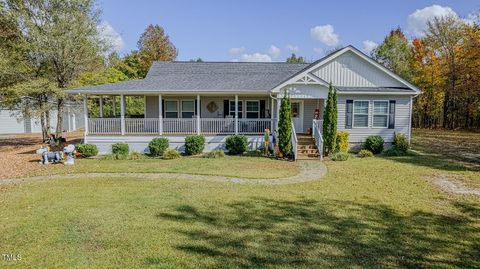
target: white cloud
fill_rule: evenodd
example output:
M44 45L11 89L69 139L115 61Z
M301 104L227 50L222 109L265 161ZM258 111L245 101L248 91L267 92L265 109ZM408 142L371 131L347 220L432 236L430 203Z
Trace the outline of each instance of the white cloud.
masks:
M315 27L310 29L310 34L312 38L319 41L328 46L334 46L338 44L339 42L339 38L338 34L335 33L334 30L333 26L329 24L325 25L319 26L315 26Z
M280 56L281 50L277 47L273 45L271 45L268 51L268 53L271 57L271 58L275 59L279 57Z
M272 59L269 55L265 54L263 54L256 52L258 53L248 54L242 54L240 58L241 61L248 62L271 62L272 60Z
M313 51L318 54L323 54L324 53L324 49L322 48L313 48Z
M370 40L364 40L363 43L363 51L368 54L370 54L370 52L378 46L378 44Z
M119 52L124 49L125 45L125 44L120 34L106 21L102 21L97 27L99 33L101 38L105 40L111 48L113 50Z
M449 7L445 7L438 5L432 5L422 9L418 9L414 12L408 16L407 22L408 24L408 28L415 36L419 37L423 37L427 28L427 22L432 19L436 17L441 17L450 16L459 17L453 9Z
M300 48L296 45L288 44L287 47L292 53L298 53L299 49Z
M243 47L237 47L233 48L230 48L229 50L229 54L230 54L234 55L243 53L245 50L245 48Z

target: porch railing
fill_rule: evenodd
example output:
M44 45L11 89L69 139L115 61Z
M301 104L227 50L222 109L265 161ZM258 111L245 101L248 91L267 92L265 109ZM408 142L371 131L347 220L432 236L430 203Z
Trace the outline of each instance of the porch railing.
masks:
M323 135L322 137L323 129L323 120L316 120L314 119L312 123L312 136L314 140L319 153L320 153L320 159L323 159Z
M88 129L89 133L98 134L121 134L121 119L119 118L92 118L88 119Z
M293 158L295 162L297 160L298 148L298 141L297 137L296 132L293 121L291 123L292 132L291 132L292 150Z
M166 118L164 119L163 120L163 133L166 134L194 134L197 132L196 125L196 119L194 118L190 119L178 118Z
M158 134L159 130L159 123L158 119L150 118L128 118L126 119L125 120L125 133L128 134Z
M200 119L201 125L201 133L208 134L231 134L235 133L235 119L231 118L202 118Z
M157 118L126 118L123 123L125 132L124 134L197 134L197 118L164 118L161 120ZM236 122L234 118L200 118L200 133L209 135L222 134L234 134ZM121 118L88 118L88 134L122 134L122 122ZM238 134L263 134L268 127L270 130L275 123L275 119L238 119Z

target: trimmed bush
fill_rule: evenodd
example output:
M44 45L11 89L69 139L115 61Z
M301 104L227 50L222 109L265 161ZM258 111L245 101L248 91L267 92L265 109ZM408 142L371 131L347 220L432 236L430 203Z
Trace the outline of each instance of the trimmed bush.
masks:
M378 154L382 152L384 148L384 142L383 138L377 135L373 135L368 137L367 138L364 145L365 149L369 150L370 151L375 154Z
M86 158L90 157L95 156L98 154L98 149L96 145L92 144L78 144L74 147L76 147L76 151L81 154L80 155L81 157Z
M129 145L125 143L116 143L112 145L112 154L122 155L124 156L128 156L129 152Z
M408 152L407 151L409 147L409 144L405 134L397 133L394 134L393 148L398 151L404 152Z
M339 131L338 133L337 131L336 142L336 151L339 152L348 152L349 147L349 143L348 141L349 137L349 133L345 131Z
M225 157L225 154L223 150L214 150L210 152L209 152L204 155L205 158L221 158Z
M338 153L334 153L331 158L332 161L345 161L349 159L350 158L350 154L343 152L336 152Z
M163 153L162 158L166 160L177 159L181 157L180 153L176 150L168 150Z
M243 154L247 149L248 144L247 137L243 135L232 135L227 137L226 142L226 149L228 150L229 154L237 155L239 154Z
M371 151L364 149L362 150L358 153L358 157L363 158L369 157L373 157L374 155Z
M155 138L150 141L148 147L149 147L150 155L154 157L162 156L164 154L165 150L167 150L169 146L169 142L167 138L163 137L159 137L161 138Z
M188 155L196 155L202 153L205 147L205 137L200 135L195 135L197 136L187 136L185 139L185 153Z

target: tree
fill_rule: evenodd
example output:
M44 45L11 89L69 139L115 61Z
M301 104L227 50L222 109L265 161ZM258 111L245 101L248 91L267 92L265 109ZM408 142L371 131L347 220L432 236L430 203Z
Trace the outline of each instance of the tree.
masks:
M376 48L372 51L372 57L380 63L395 73L399 75L406 80L411 81L412 75L412 61L413 57L412 50L408 42L400 28L396 28L390 32L388 36L386 36L382 44L381 44Z
M169 36L165 34L164 30L160 25L155 25L149 24L137 43L139 51L140 63L139 77L145 77L153 62L154 61L173 61L177 56L177 50L170 40Z
M304 58L305 57L300 56L298 57L294 54L296 53L292 53L292 55L286 59L286 62L289 63L304 63L306 62Z
M291 138L292 134L292 127L291 108L291 104L289 94L285 88L284 95L282 99L280 110L278 130L278 141L280 153L281 151L284 156L290 155L292 151L292 142Z
M204 62L200 57L196 59L190 59L189 62Z
M323 132L322 134L324 142L325 154L328 155L334 152L336 148L337 124L337 93L336 88L333 87L331 82L329 86L329 91L324 115L323 120Z
M10 14L15 20L17 26L25 42L29 62L33 63L40 70L42 76L55 84L57 88L62 90L68 88L83 72L88 70L92 64L98 63L101 53L105 49L104 42L98 34L97 27L99 12L93 0L51 0L47 1L27 0L5 0L6 5ZM58 110L56 133L60 135L63 129L63 121L65 98L63 91L58 91L56 96L51 96L57 99L57 112Z

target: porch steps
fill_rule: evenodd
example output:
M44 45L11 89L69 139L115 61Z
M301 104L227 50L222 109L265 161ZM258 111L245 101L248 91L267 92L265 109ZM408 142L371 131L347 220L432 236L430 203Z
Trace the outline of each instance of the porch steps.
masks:
M298 134L297 135L297 141L298 139L297 148L297 160L318 160L320 156L317 148L312 137L310 135Z

